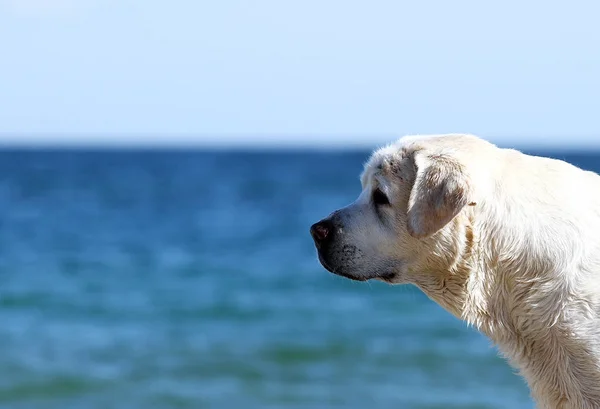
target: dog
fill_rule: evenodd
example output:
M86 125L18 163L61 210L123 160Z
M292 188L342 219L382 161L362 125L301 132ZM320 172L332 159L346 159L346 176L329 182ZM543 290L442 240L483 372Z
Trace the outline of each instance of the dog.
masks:
M362 191L355 201L311 226L310 230L321 265L332 273L357 281L378 280L391 284L413 284L450 313L472 325L491 339L508 362L525 378L538 409L600 409L600 176L560 160L524 154L518 150L501 148L475 135L447 134L407 136L372 153L361 176Z

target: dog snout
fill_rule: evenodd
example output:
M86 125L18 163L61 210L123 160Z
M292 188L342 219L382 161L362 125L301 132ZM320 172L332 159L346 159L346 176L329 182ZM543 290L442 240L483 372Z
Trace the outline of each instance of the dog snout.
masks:
M312 236L314 241L318 248L319 248L331 240L333 235L334 230L332 221L328 219L324 219L312 225L310 229L311 236Z

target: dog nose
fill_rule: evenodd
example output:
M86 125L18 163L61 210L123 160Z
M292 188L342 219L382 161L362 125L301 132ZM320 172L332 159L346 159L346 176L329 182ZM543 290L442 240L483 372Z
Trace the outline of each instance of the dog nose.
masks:
M320 245L324 243L328 239L330 239L333 231L333 226L332 222L326 219L318 222L312 225L310 229L311 236L312 236L316 244Z

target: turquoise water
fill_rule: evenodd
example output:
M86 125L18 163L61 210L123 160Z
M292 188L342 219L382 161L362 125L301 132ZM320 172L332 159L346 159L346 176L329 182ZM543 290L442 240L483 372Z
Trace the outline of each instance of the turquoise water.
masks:
M0 324L0 408L246 408L415 408L533 408L528 389L485 338L458 321L413 288L353 282L329 274L318 264L308 230L311 223L355 198L360 188L357 176L368 153L297 153L159 152L7 151L0 153ZM566 157L594 169L596 156Z

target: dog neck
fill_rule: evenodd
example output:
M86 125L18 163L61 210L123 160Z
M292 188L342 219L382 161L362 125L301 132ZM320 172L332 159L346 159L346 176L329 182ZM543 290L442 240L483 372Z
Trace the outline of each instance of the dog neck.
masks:
M600 351L597 337L582 337L574 325L589 323L571 303L578 301L561 296L569 292L558 281L549 283L547 277L540 278L527 274L527 266L520 263L503 262L499 252L489 251L485 252L482 246L492 242L483 237L477 235L472 225L460 220L462 237L457 254L446 255L444 260L451 261L445 266L428 270L428 274L420 274L416 284L426 295L455 316L476 327L493 341L512 366L518 369L526 380L539 407L546 409L569 409L600 408L600 362L594 360ZM565 314L580 314L581 321L575 321Z
M474 303L469 298L472 292L468 289L470 278L477 275L478 270L476 262L477 258L478 244L475 239L473 228L469 218L459 216L452 222L452 228L447 230L460 233L456 234L443 234L435 239L439 244L439 248L431 254L427 254L427 259L416 265L415 270L410 276L414 278L413 283L418 287L430 298L458 318L466 319L467 306Z

